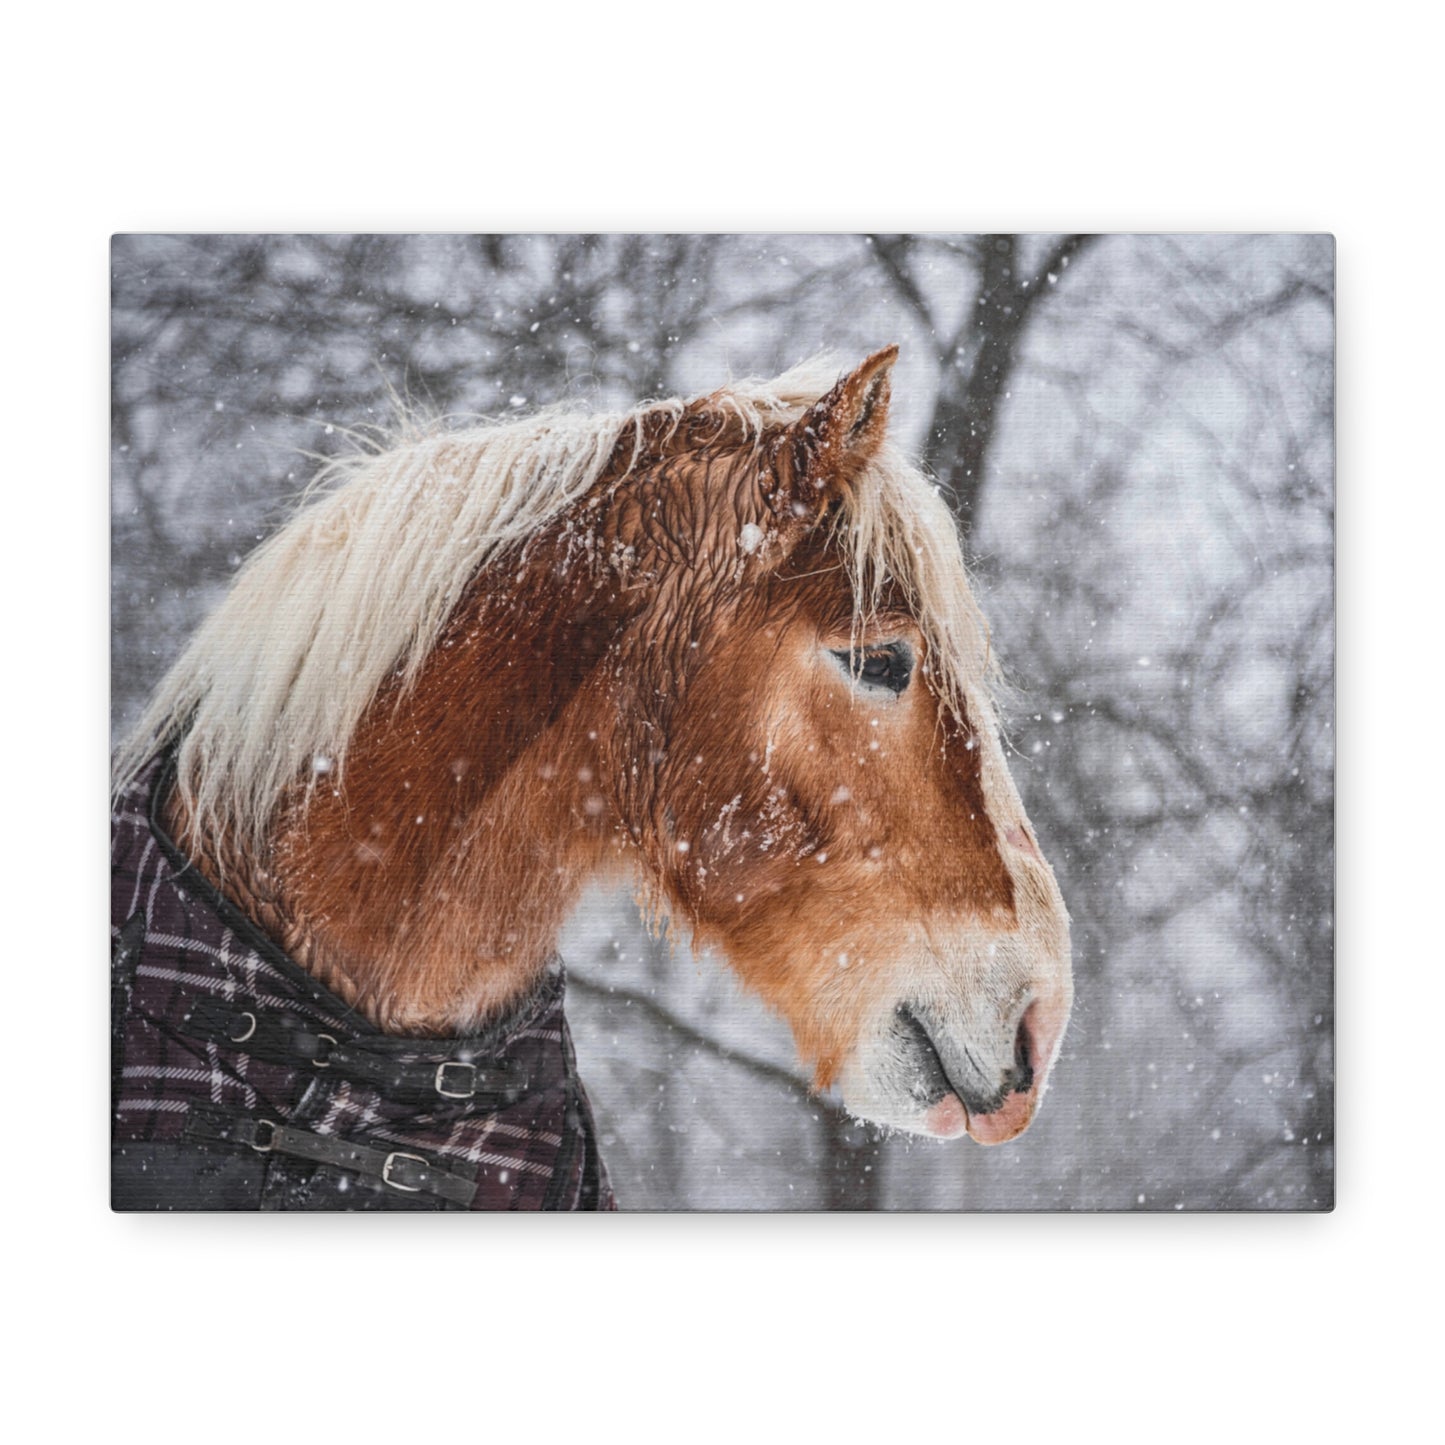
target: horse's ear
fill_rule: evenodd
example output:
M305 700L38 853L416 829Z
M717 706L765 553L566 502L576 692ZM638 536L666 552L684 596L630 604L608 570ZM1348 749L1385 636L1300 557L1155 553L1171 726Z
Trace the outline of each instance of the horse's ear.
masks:
M845 490L881 446L886 429L890 397L890 372L900 350L895 343L874 353L841 380L790 428L793 457L793 505L800 504L814 516Z

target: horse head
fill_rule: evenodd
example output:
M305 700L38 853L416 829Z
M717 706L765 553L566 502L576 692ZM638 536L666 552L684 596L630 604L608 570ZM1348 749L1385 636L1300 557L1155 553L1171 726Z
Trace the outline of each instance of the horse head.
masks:
M610 609L607 644L577 701L598 742L589 759L587 797L628 840L665 910L725 957L741 978L787 1019L820 1087L836 1083L856 1115L907 1130L998 1143L1023 1131L1035 1111L1070 1012L1068 915L1008 773L987 691L987 638L966 586L955 528L935 494L884 453L894 347L875 354L795 419L751 435L715 396L665 425L617 483L600 488L569 519L565 529Z

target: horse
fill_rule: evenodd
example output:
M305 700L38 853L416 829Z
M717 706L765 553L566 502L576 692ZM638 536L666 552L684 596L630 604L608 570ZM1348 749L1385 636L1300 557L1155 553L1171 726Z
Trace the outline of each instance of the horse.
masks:
M886 437L896 345L844 373L820 360L775 377L601 415L558 409L475 425L415 423L326 467L294 516L253 554L161 685L116 761L118 797L148 779L154 799L146 826L258 957L293 980L290 1033L303 1075L273 1087L268 1119L204 1125L208 1146L265 1152L296 1125L286 1097L351 1049L375 1075L377 1050L419 1050L413 1084L449 1038L494 1039L537 1001L564 921L590 880L630 871L647 914L710 948L789 1025L814 1090L836 1089L850 1114L890 1130L994 1145L1018 1137L1037 1113L1072 1007L1068 913L1009 774L997 716L998 670L952 517L935 484ZM233 978L209 1005L206 1051L282 1031ZM379 1193L408 1191L437 1158L396 1153L367 1176ZM438 1067L436 1107L478 1066L479 1047ZM330 1022L295 1023L305 982ZM167 1036L199 1048L194 1003Z

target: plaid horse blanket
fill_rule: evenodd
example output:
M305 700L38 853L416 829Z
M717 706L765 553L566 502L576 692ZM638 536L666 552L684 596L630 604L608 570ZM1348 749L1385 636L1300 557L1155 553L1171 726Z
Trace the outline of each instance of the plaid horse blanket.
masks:
M162 756L125 790L112 817L112 1208L119 1210L503 1210L615 1208L563 1011L565 977L558 963L508 1016L479 1036L446 1040L385 1037L307 974L189 864L158 822L174 769Z

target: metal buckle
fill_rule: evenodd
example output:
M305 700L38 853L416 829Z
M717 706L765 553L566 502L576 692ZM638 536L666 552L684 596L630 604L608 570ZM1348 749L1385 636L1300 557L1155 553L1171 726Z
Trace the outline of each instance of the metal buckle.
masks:
M313 1067L319 1069L330 1068L329 1054L332 1050L328 1050L326 1059L318 1058L311 1060ZM319 1042L323 1040L329 1042L333 1050L337 1045L337 1038L328 1034L320 1033L315 1036Z
M473 1063L457 1060L451 1060L438 1065L435 1075L434 1084L436 1092L443 1097L459 1099L471 1098L476 1091L477 1068ZM444 1072L450 1068L458 1068L470 1070L470 1077L466 1087L460 1090L447 1088L444 1079Z
M391 1178L390 1172L395 1161L402 1160L410 1160L429 1168L429 1162L423 1157L415 1154L395 1151L388 1155L382 1166L381 1177L384 1183L402 1192L421 1192L421 1186L408 1185Z
M275 1134L278 1126L272 1120L260 1119L253 1121L254 1129L259 1132L264 1129L266 1133L264 1139L253 1136L249 1146L260 1153L271 1152L274 1147Z
M239 1043L247 1041L257 1030L257 1019L255 1014L249 1011L242 1011L241 1018L250 1020L249 1026L240 1036L227 1036L229 1041L233 1043Z

